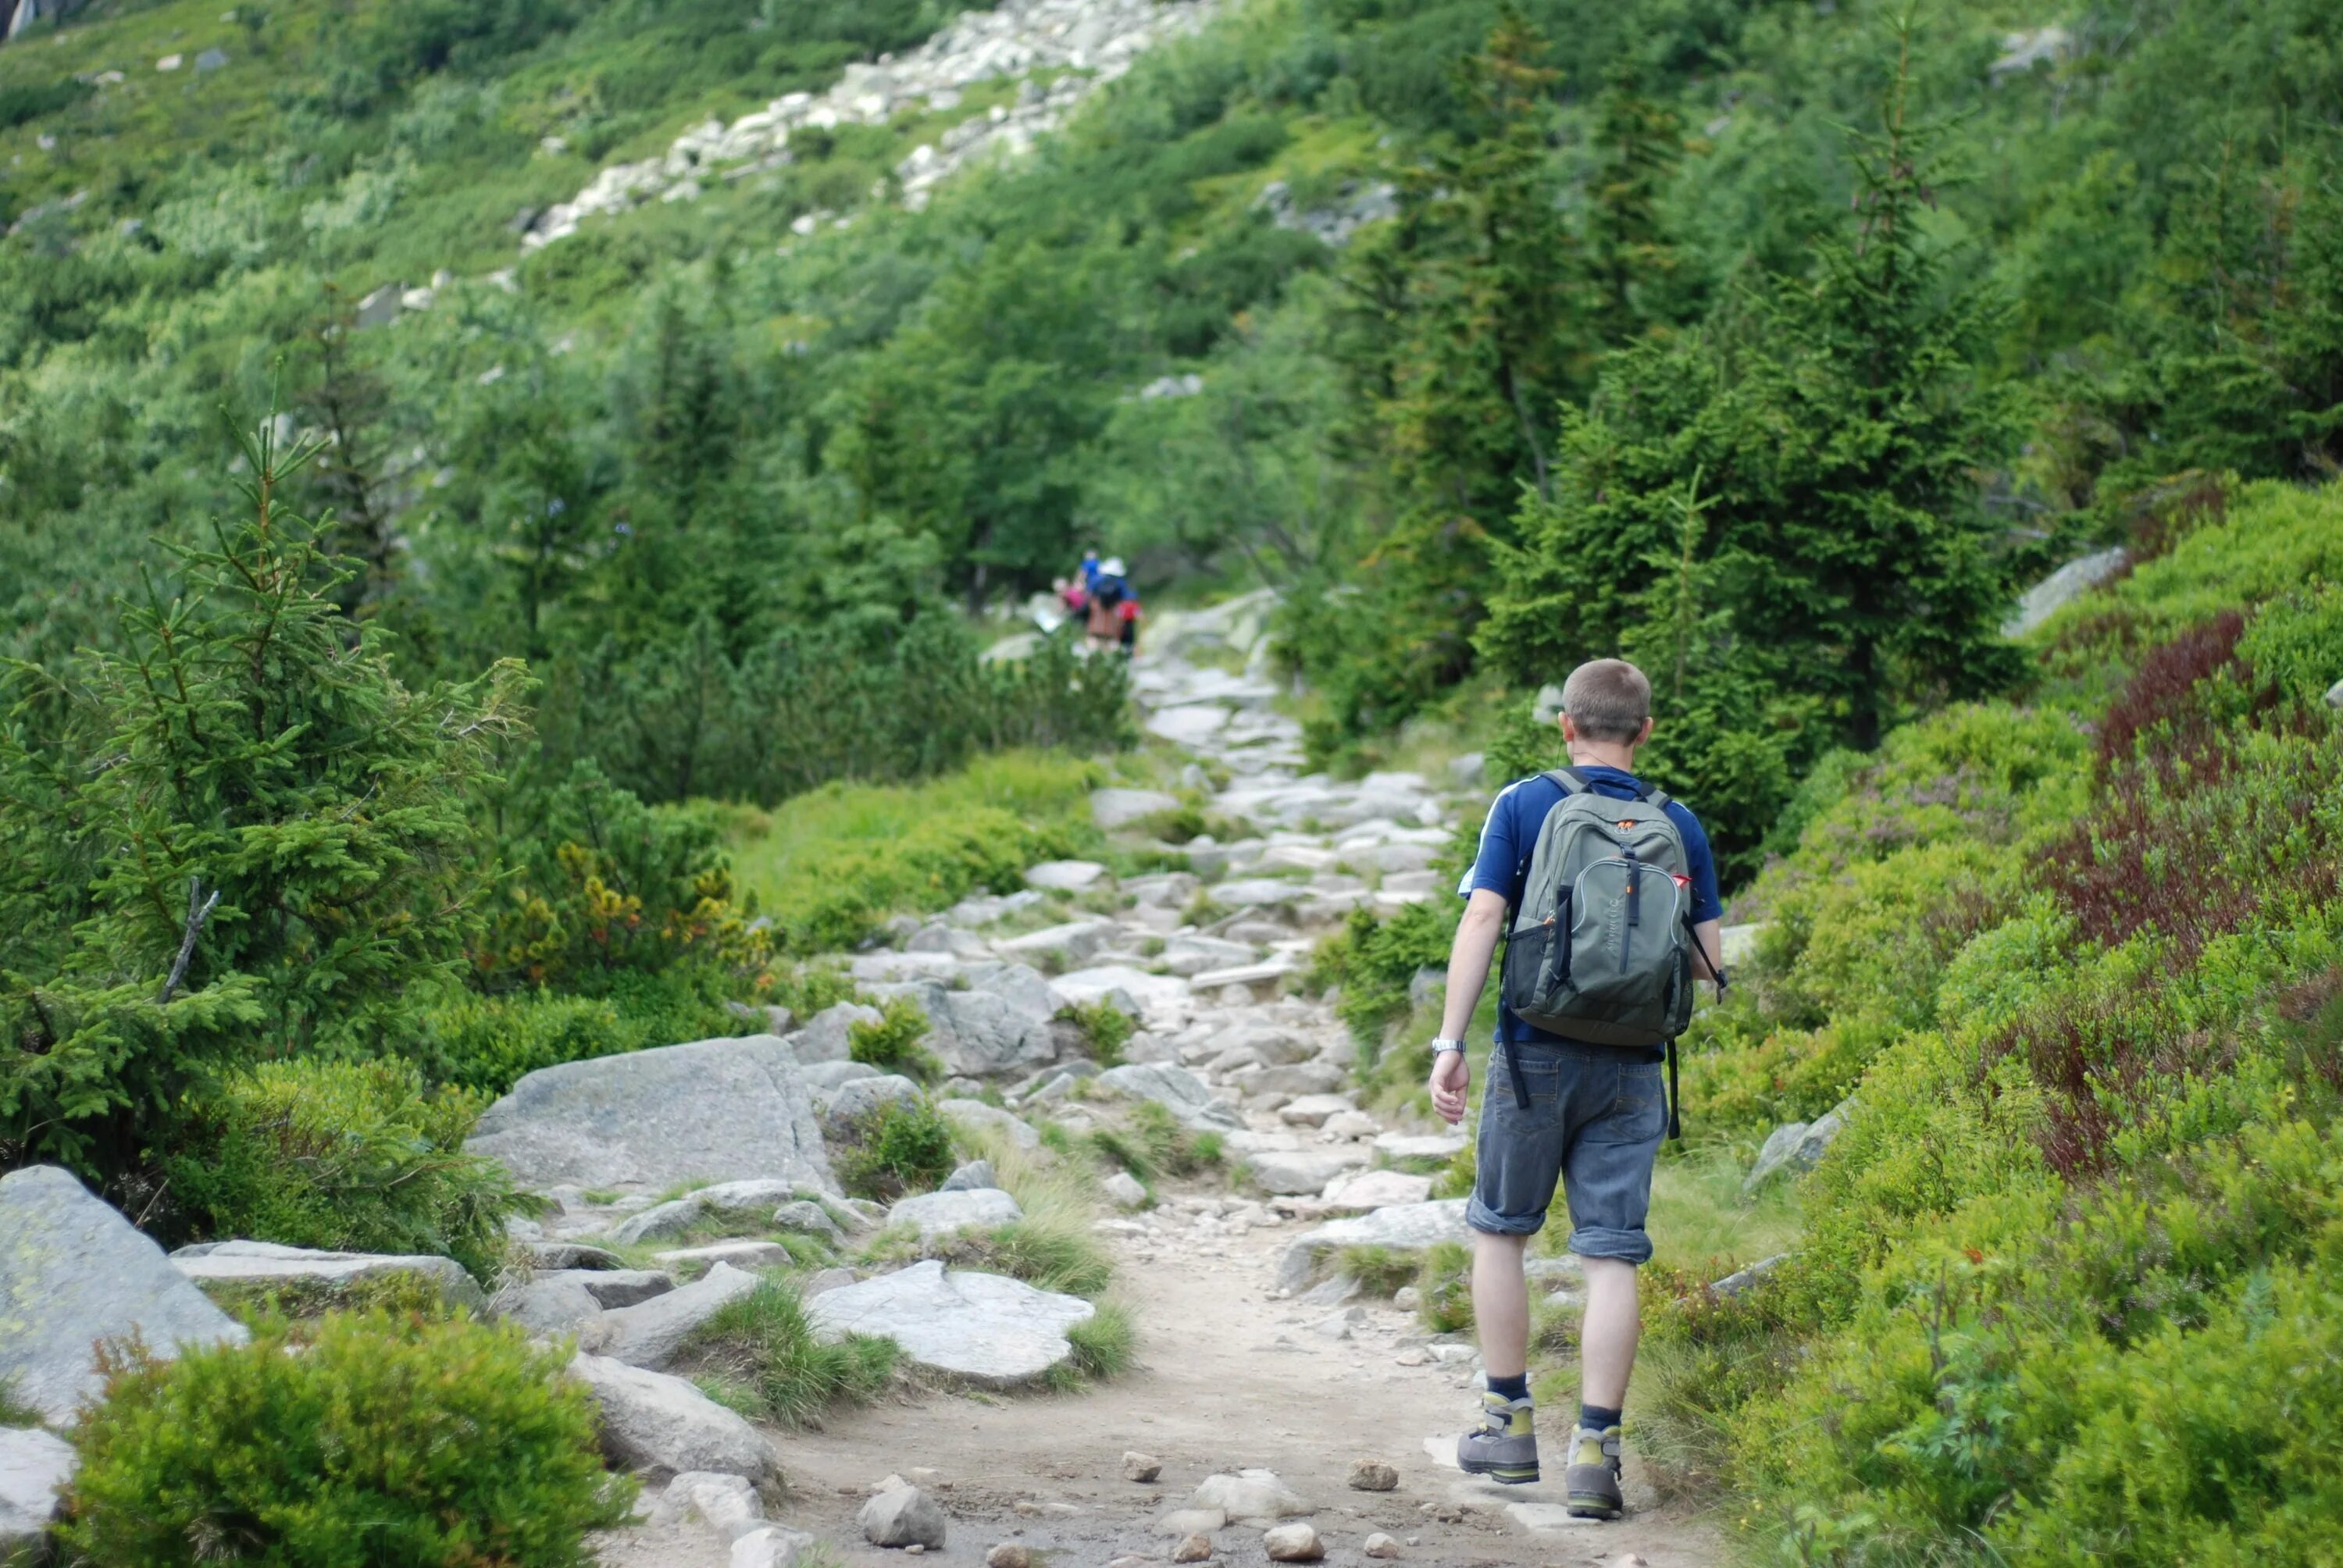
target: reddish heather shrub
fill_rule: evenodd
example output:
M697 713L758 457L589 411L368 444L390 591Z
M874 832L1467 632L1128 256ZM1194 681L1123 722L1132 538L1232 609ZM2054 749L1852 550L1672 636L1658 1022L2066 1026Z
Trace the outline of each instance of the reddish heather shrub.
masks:
M2117 1006L2098 1001L2068 1001L2016 1023L1985 1044L1979 1072L2009 1053L2022 1054L2045 1097L2045 1121L2036 1141L2050 1167L2071 1180L2103 1169L2112 1140L2142 1106L2162 1099L2169 1083L2225 1070L2236 1059L2235 1037L2184 1027L2161 992L2145 992Z
M2250 676L2235 651L2245 628L2245 616L2233 609L2147 652L2135 674L2107 709L2098 731L2101 778L2135 759L2138 736L2161 725L2170 729L2157 749L2164 754L2202 752L2215 739L2214 722L2199 684L2227 668Z

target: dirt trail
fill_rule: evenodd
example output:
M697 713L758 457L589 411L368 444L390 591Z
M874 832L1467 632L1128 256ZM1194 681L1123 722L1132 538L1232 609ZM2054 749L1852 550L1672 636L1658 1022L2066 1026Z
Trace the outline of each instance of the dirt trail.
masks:
M1146 1212L1099 1223L1118 1261L1117 1295L1132 1306L1140 1337L1138 1369L1078 1394L1002 1397L930 1392L839 1415L820 1433L777 1434L793 1492L776 1518L833 1543L846 1563L901 1566L901 1554L865 1546L855 1516L878 1481L899 1473L929 1490L951 1516L944 1562L980 1564L993 1543L1019 1541L1059 1566L1168 1558L1176 1540L1155 1526L1213 1473L1271 1470L1308 1503L1329 1563L1361 1563L1370 1533L1396 1536L1402 1561L1437 1563L1614 1563L1636 1556L1652 1568L1692 1568L1725 1560L1720 1534L1691 1509L1658 1505L1630 1447L1627 1520L1606 1524L1565 1521L1559 1483L1566 1409L1553 1412L1543 1484L1510 1488L1468 1479L1453 1467L1454 1438L1477 1408L1473 1350L1384 1302L1286 1299L1277 1288L1279 1256L1308 1225L1319 1177L1303 1177L1286 1210L1194 1184ZM1262 829L1243 845L1192 845L1199 869L1249 890L1228 901L1263 900L1200 931L1175 920L1153 927L1172 940L1234 948L1258 966L1163 980L1144 999L1159 1060L1178 1060L1244 1114L1231 1151L1251 1159L1364 1167L1380 1124L1359 1113L1297 1121L1279 1111L1293 1095L1260 1093L1262 1061L1223 1049L1251 1028L1309 1040L1316 1071L1330 1084L1345 1081L1352 1051L1329 1008L1276 994L1317 938L1352 907L1443 896L1428 863L1475 789L1393 773L1345 783L1303 774L1299 726L1277 710L1258 628L1263 603L1242 601L1207 616L1160 619L1133 682L1151 732L1193 755L1186 783L1209 792L1213 810ZM609 1561L689 1568L726 1563L722 1546L684 1526L639 1533ZM1265 1563L1262 1527L1231 1523L1214 1534L1215 1562ZM1350 1490L1350 1467L1360 1459L1383 1460L1398 1471L1394 1492ZM1123 1479L1127 1449L1162 1462L1154 1484ZM1023 1111L1081 1121L1081 1109L1037 1096Z
M1426 1439L1447 1452L1477 1402L1467 1364L1397 1365L1403 1344L1423 1339L1411 1315L1373 1301L1350 1341L1327 1340L1311 1328L1340 1309L1273 1299L1275 1256L1299 1227L1290 1221L1229 1241L1205 1239L1119 1246L1124 1292L1139 1310L1142 1369L1076 1396L979 1400L941 1394L848 1414L821 1432L782 1439L795 1492L787 1520L840 1543L846 1562L900 1566L900 1554L861 1546L853 1517L873 1482L917 1465L937 1471L936 1494L953 1516L944 1562L976 1564L994 1543L1016 1540L1066 1564L1102 1565L1124 1554L1166 1561L1174 1539L1151 1528L1157 1515L1185 1504L1197 1483L1214 1472L1269 1468L1318 1509L1311 1517L1332 1563L1361 1563L1364 1538L1380 1530L1401 1540L1405 1561L1433 1563L1610 1563L1632 1553L1654 1568L1699 1568L1725 1560L1716 1532L1682 1509L1648 1506L1613 1524L1560 1523L1559 1443L1546 1440L1547 1482L1507 1488L1470 1479L1428 1456ZM1264 1563L1261 1529L1232 1524L1215 1533L1215 1562ZM1399 1488L1384 1494L1348 1489L1353 1461L1379 1458L1398 1470ZM1164 1464L1156 1485L1122 1480L1121 1454L1143 1451ZM1629 1455L1629 1492L1648 1494ZM1510 1511L1524 1503L1536 1512L1534 1530Z

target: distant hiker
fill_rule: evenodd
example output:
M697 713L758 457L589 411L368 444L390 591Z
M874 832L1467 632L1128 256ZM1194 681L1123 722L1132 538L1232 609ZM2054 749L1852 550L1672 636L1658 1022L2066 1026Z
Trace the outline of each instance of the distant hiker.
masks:
M1091 647L1101 651L1120 646L1127 652L1134 648L1139 605L1125 575L1124 563L1117 557L1097 564L1097 570L1091 579L1088 613L1087 633Z
M1089 591L1086 581L1081 578L1070 578L1053 579L1052 589L1068 619L1086 619L1089 601Z
M1634 752L1651 732L1649 679L1623 659L1582 664L1565 681L1560 725L1573 766L1511 783L1492 803L1475 864L1458 890L1470 900L1454 940L1429 1086L1436 1111L1453 1125L1465 1114L1470 1078L1463 1041L1502 933L1505 938L1497 1029L1479 1121L1475 1185L1465 1215L1473 1239L1473 1296L1487 1382L1482 1424L1458 1440L1462 1469L1511 1484L1535 1482L1540 1473L1526 1372L1528 1306L1523 1259L1528 1239L1544 1226L1559 1177L1587 1288L1581 1332L1581 1401L1564 1475L1568 1514L1601 1520L1619 1517L1622 1412L1640 1330L1636 1269L1653 1255L1645 1226L1655 1152L1676 1124L1671 1041L1689 1022L1695 976L1722 981L1717 882L1709 841L1693 812L1634 777Z

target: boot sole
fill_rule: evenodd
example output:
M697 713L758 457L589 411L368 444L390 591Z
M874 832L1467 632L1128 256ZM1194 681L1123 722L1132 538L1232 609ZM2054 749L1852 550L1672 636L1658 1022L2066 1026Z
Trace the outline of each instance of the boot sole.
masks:
M1606 1498L1579 1494L1569 1497L1564 1507L1568 1517L1608 1521L1619 1519L1624 1515L1624 1506Z
M1489 1464L1459 1459L1459 1468L1465 1473L1491 1479L1502 1484L1516 1485L1536 1483L1540 1479L1540 1470L1535 1462L1524 1465Z

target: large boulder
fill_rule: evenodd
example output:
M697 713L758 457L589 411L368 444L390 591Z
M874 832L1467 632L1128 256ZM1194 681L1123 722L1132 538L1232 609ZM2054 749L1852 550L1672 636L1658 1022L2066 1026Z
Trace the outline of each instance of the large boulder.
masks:
M17 1551L37 1545L55 1516L59 1503L58 1493L71 1478L78 1462L73 1445L52 1433L39 1429L0 1428L0 1562L15 1562Z
M1090 1005L1111 1000L1120 1010L1153 1023L1172 1024L1183 1020L1193 1001L1193 991L1186 981L1175 976L1155 975L1128 965L1099 965L1060 975L1051 985L1060 1005Z
M1065 1331L1093 1315L1092 1304L1079 1298L1042 1291L1008 1277L970 1271L947 1271L940 1261L926 1261L898 1271L826 1292L805 1302L819 1336L833 1341L855 1333L892 1338L910 1362L985 1388L1011 1389L1041 1379L1073 1354Z
M37 1165L0 1177L0 1383L53 1424L72 1422L82 1399L101 1386L95 1365L94 1342L136 1334L155 1355L168 1357L186 1347L246 1341L249 1335L178 1271L157 1245L66 1171Z
M2045 622L2057 610L2120 569L2130 558L2125 547L2116 546L2067 562L2022 594L2002 628L2005 637L2023 637Z
M756 1290L758 1276L718 1261L700 1280L616 1311L606 1310L581 1335L581 1343L596 1353L639 1367L659 1368L672 1361L689 1336L725 1305Z
M1101 949L1116 934L1117 927L1112 920L1091 919L1065 922L994 943L997 952L1027 962L1046 961L1060 970L1082 963Z
M404 1274L427 1281L447 1302L478 1311L487 1304L483 1291L466 1271L451 1259L432 1255L393 1255L313 1250L248 1240L236 1240L185 1248L170 1255L180 1273L199 1283L296 1287L307 1284L337 1291L355 1282Z
M880 1010L862 1003L840 1001L817 1014L787 1040L797 1061L805 1064L850 1060L852 1027L857 1024L877 1025L884 1020Z
M1041 1147L1040 1131L1007 1111L973 1099L953 1098L938 1101L938 1110L963 1131L979 1128L994 1129L1005 1135L1013 1147L1031 1152Z
M570 1362L567 1374L586 1384L600 1410L600 1442L607 1459L620 1468L668 1476L691 1472L712 1472L743 1476L759 1484L779 1480L779 1457L773 1445L742 1417L713 1402L686 1380L590 1354L578 1354Z
M501 1161L522 1187L541 1191L561 1183L664 1185L692 1181L776 1178L836 1191L811 1098L789 1046L776 1036L760 1035L690 1043L557 1065L528 1074L483 1114L467 1149Z
M518 1322L535 1333L548 1335L578 1333L604 1315L601 1302L578 1281L580 1271L566 1271L505 1286L492 1299L489 1311L497 1317Z
M1023 1213L1014 1196L998 1187L944 1191L900 1200L889 1210L889 1227L915 1227L923 1241L959 1230L989 1229L1020 1221Z
M1131 1063L1111 1069L1097 1077L1097 1084L1109 1091L1161 1103L1181 1121L1195 1128L1234 1129L1243 1126L1241 1117L1227 1105L1213 1099L1203 1081L1187 1070L1167 1063Z
M833 1127L869 1115L888 1105L915 1105L924 1092L916 1081L897 1073L854 1080L839 1090L830 1101L825 1120Z
M1061 1039L1051 1023L1060 1006L1041 975L1027 964L971 965L966 972L967 989L957 990L937 980L911 982L889 990L914 1000L929 1018L930 1032L924 1043L954 1076L982 1079L1025 1073L1056 1060L1061 1052Z
M1307 1285L1321 1259L1345 1247L1373 1245L1396 1251L1421 1251L1442 1241L1464 1241L1469 1231L1465 1221L1466 1199L1452 1199L1383 1207L1359 1217L1332 1221L1303 1233L1289 1244L1280 1260L1276 1282L1281 1289L1298 1290Z

